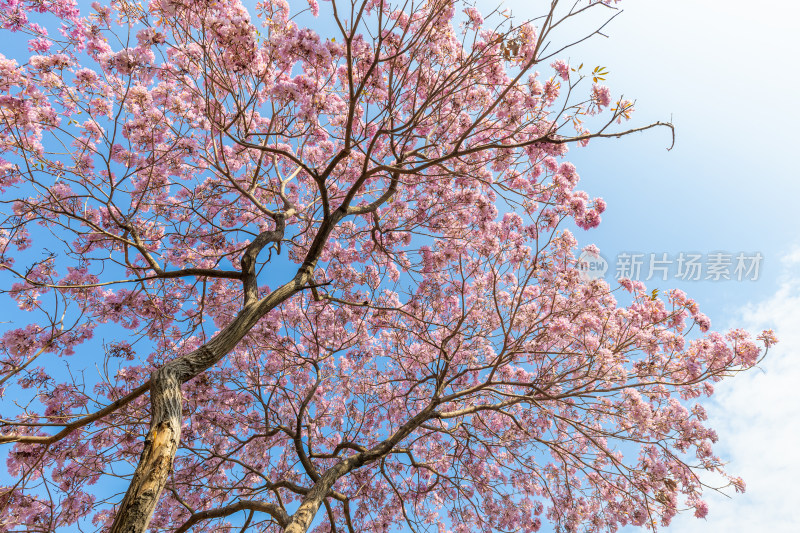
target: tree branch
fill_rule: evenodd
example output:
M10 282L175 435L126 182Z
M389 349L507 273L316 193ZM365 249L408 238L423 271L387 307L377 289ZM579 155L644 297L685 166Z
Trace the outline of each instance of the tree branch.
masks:
M247 501L243 500L227 506L195 513L185 522L175 530L175 533L184 533L197 523L204 520L228 516L244 510L264 512L268 514L282 527L286 527L289 521L289 517L285 510L274 504L255 501Z

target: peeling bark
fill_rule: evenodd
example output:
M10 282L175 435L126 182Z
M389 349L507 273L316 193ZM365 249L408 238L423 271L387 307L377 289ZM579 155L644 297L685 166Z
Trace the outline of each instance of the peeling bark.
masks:
M160 495L172 470L173 461L180 440L181 422L181 409L180 384L174 372L163 369L155 372L152 379L151 402L153 406L153 415L150 428L139 463L110 531L116 533L131 533L145 530L158 503Z
M196 350L167 363L151 376L151 397L152 415L150 429L146 438L144 448L132 480L115 517L110 533L141 533L146 529L172 470L173 461L178 448L182 418L181 385L211 367L228 354L264 315L276 306L304 288L310 278L310 269L302 268L293 280L272 292L254 304L244 308L231 323L204 345Z

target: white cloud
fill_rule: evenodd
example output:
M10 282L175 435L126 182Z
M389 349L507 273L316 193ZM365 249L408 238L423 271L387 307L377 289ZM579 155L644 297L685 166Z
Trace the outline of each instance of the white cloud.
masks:
M756 332L769 328L774 329L780 341L770 352L758 369L754 369L718 385L714 400L708 406L710 425L716 429L720 438L716 450L721 457L729 460L728 472L743 477L747 484L747 493L735 494L730 498L718 494L709 495L710 512L706 520L698 520L690 515L677 518L669 530L684 533L702 532L707 533L768 531L772 533L797 532L800 521L800 459L796 451L800 437L800 247L784 257L784 269L779 290L767 300L747 306L736 326Z

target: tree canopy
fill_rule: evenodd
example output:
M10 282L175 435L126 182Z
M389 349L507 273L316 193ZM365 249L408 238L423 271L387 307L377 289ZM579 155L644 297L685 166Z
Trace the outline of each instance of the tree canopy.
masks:
M634 103L611 95L603 68L568 65L565 50L604 29L575 34L574 19L617 13L613 1L544 2L523 19L499 10L483 16L473 4L448 0L350 0L289 6L285 1L179 0L82 5L72 0L2 0L0 18L10 53L0 56L0 289L19 306L0 339L0 441L7 456L7 473L0 480L0 530L51 531L75 527L122 531L345 531L534 532L548 522L559 531L612 531L629 524L655 529L683 510L705 517L706 470L743 492L745 482L724 472L702 404L718 380L756 364L775 339L769 330L754 339L742 329L716 334L694 301L681 291L648 292L639 281L588 279L576 269L577 231L597 227L606 203L578 189L578 170L564 158L569 147L671 124L628 125Z

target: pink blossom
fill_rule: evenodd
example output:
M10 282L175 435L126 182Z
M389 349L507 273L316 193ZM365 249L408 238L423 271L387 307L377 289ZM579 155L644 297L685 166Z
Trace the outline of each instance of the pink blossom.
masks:
M481 26L484 22L483 17L477 9L473 7L467 7L464 11L468 17L471 25L476 28Z
M557 73L563 80L568 81L570 73L570 67L567 63L562 60L555 60L550 66L555 69Z
M592 91L592 97L596 104L600 108L609 106L611 102L611 96L610 89L606 86L594 84Z
M697 313L694 317L695 322L697 323L699 327L702 332L706 332L710 329L711 325L710 319L705 315L701 313Z
M607 205L605 201L601 198L596 198L593 200L594 208L594 212L595 210L598 214L602 214L606 209Z
M697 500L694 504L695 511L694 515L698 518L705 518L708 513L708 506L706 502L701 500Z
M770 329L762 331L757 338L762 341L765 347L769 348L778 342L777 335L776 337L775 333Z

